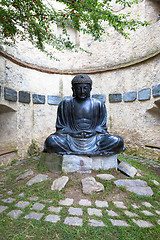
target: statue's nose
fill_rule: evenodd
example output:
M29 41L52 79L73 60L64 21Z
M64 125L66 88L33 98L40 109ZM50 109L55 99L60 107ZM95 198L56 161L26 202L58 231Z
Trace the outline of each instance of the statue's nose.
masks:
M84 93L85 92L84 88L81 88L81 93Z

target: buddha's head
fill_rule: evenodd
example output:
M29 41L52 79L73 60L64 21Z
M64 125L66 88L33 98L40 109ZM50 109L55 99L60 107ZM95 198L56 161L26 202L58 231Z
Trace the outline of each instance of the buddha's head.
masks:
M73 97L78 98L76 99L84 100L88 98L89 96L90 98L90 92L92 88L92 81L90 77L88 75L84 74L79 74L75 76L72 80L72 85Z

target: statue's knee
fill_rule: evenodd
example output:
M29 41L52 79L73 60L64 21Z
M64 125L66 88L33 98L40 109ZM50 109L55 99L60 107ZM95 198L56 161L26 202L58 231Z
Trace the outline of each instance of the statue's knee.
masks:
M47 148L51 148L56 146L56 144L54 140L54 136L50 136L46 138L48 139L45 140L45 147Z

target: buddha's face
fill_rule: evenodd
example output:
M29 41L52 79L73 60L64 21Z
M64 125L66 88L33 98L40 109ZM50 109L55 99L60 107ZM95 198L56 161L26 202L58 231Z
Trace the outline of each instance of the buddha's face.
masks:
M73 94L76 98L80 100L84 100L88 98L89 96L90 98L91 85L87 83L79 83L75 84L72 88L73 92Z

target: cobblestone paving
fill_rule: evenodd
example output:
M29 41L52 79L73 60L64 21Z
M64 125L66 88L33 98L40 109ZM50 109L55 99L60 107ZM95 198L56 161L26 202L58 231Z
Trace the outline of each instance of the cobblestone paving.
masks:
M140 162L142 165L145 165L149 167L159 168L160 166L160 162L154 160L154 161L150 159L136 156L130 155L123 153L124 154L120 154L120 156L125 157L126 157L126 158L131 160Z
M121 226L125 227L132 226L136 225L143 228L146 227L151 227L155 226L150 222L152 216L159 225L160 223L160 209L158 209L153 206L148 202L144 202L136 208L136 214L133 206L132 211L127 209L129 208L125 205L123 201L116 201L112 202L116 208L115 212L111 207L111 200L110 202L94 200L95 201L90 201L87 199L81 199L77 205L74 203L74 199L69 199L67 198L59 201L59 206L53 206L50 201L51 206L47 208L44 213L43 209L47 206L38 202L31 204L33 202L23 201L19 201L14 205L16 209L10 209L11 202L6 199L2 199L7 201L1 201L0 210L0 214L4 213L12 218L17 219L22 215L25 208L31 203L30 212L23 217L26 219L33 219L55 223L62 220L61 214L60 214L63 209L67 209L68 216L63 220L64 224L68 225L79 226L83 226L84 219L89 217L88 221L88 225L92 227L104 227L108 225L103 222L103 216L108 216L108 220L110 221L113 226ZM124 219L124 215L127 216L130 223ZM141 219L141 215L145 215L145 220ZM54 214L50 214L51 211ZM96 205L98 201L98 206ZM145 210L140 210L145 208ZM7 207L5 204L7 203ZM87 204L90 203L91 205Z
M159 205L154 204L144 200L142 203L134 203L130 204L126 202L117 200L111 201L100 200L96 199L92 200L88 199L87 196L79 200L79 202L72 198L60 199L58 205L54 205L52 199L41 199L36 196L28 196L26 197L24 192L21 193L15 196L14 191L10 190L6 190L7 198L4 193L0 195L0 215L4 214L11 218L17 220L20 218L29 219L33 219L37 221L42 221L54 223L61 222L67 225L76 226L82 226L87 222L88 225L92 227L107 227L110 223L114 226L121 227L132 227L137 226L140 228L148 228L153 227L157 224L160 225L160 209ZM160 167L160 163L151 160L145 159L141 159L137 157L129 156L126 157L133 159L131 160L139 161L143 164L147 164L154 167ZM40 183L42 178L47 179L47 176L41 174L36 180L38 185L38 180ZM1 169L0 173L4 173L5 171L10 169L12 167L6 167L8 168ZM153 183L158 186L160 183L153 179ZM30 181L27 187L31 186L33 182ZM1 181L0 184L3 186L5 182ZM26 162L24 160L21 165ZM65 212L65 216L61 213ZM21 163L16 163L17 166ZM25 211L27 208L27 213ZM5 188L2 189L5 191Z

